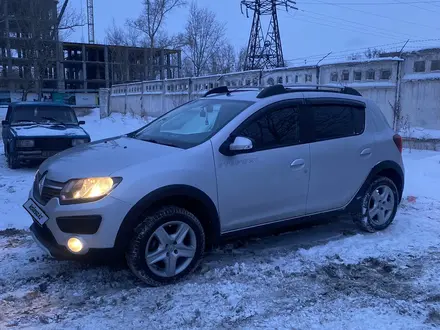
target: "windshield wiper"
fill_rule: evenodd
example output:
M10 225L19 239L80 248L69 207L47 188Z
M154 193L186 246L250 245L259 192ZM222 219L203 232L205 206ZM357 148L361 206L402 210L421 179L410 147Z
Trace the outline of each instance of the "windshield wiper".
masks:
M174 144L170 143L160 142L156 140L152 139L142 139L142 141L158 144L163 145L174 147L178 147Z
M57 118L51 117L42 117L40 118L45 119L51 121L56 122L62 125L67 125L61 121L56 119Z
M23 119L25 120L17 120L12 123L12 124L23 123L37 123L37 122L33 120L29 120Z

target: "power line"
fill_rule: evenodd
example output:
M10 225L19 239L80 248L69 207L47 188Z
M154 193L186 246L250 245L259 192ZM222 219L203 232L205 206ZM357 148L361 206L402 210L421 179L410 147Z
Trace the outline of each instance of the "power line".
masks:
M378 45L373 45L368 47L348 49L339 51L334 51L332 52L333 56L329 56L332 57L336 54L346 54L350 53L363 51L374 48L378 49L382 49L385 47L389 48L394 47L399 48L407 41L403 40L400 42L390 43ZM287 61L292 61L308 59L313 58L321 58L321 57L326 55L328 53L320 53L322 54L317 54L309 56L300 57L291 59L287 59ZM436 41L440 41L440 37L436 39L427 39L411 40L407 43L422 43ZM420 48L420 46L408 46L405 48Z
M330 18L337 20L348 22L352 24L355 24L363 27L367 27L379 30L381 30L387 33L391 33L399 36L404 35L417 38L418 36L413 35L405 33L401 34L398 33L390 30L377 27L370 25L365 24L358 22L352 21L345 19L337 17L326 15L328 14L324 14L313 12L308 10L298 9L300 11L306 13L314 14L317 15Z
M331 5L345 5L358 6L376 5L374 6L381 5L395 5L416 4L440 4L440 1L403 1L398 3L394 2L386 2L388 1L377 2L371 1L373 2L342 2L330 3L326 3L324 4ZM298 5L306 4L309 5L319 5L315 2L303 1L298 1Z
M385 37L391 39L398 40L402 40L402 38L394 36L386 35L382 33L373 31L367 32L369 31L361 30L356 30L356 27L351 26L347 27L341 26L338 22L338 25L334 25L321 22L323 20L319 18L320 21L311 21L304 18L299 18L295 15L295 20L298 21L302 21L307 23L311 23L316 25L320 25L330 27L332 27L336 29L341 30L352 32L354 32L358 34L362 34L369 35L377 37ZM308 18L317 19L317 18L312 17L308 17ZM293 19L293 16L288 17ZM332 23L336 23L334 22L329 22Z
M303 18L295 17L295 21L297 21L309 23L324 26L331 27L336 29L350 32L354 32L358 34L371 35L371 36L380 37L385 37L396 40L400 40L403 38L398 38L394 36L385 36L382 34L377 33L379 32L371 32L360 30L356 30L356 27L346 27L338 25L334 25L326 23L319 21L311 21L307 19ZM313 19L317 19L318 18L309 17ZM335 22L330 22L333 23Z
M418 6L419 5L407 3L407 5L412 7L427 11L433 13L440 13L440 12L430 9ZM400 4L406 4L403 2L398 0L394 0L396 1Z
M403 22L407 24L412 24L425 27L432 29L440 30L440 28L438 27L431 26L418 23L390 17L366 11L360 9L356 9L340 5L336 3L331 3L319 0L315 0L317 1L324 4L335 6L346 9L359 12L370 15L387 19L394 21L399 21Z

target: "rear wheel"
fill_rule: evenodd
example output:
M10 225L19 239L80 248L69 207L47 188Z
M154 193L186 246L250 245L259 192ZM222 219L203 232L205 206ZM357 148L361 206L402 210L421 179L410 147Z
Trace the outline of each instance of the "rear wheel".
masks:
M388 227L393 221L397 212L399 198L399 194L396 186L392 180L386 177L377 177L369 186L362 200L361 209L359 213L353 215L354 222L363 230L369 232L374 232L382 230Z
M181 279L194 271L200 263L205 247L205 235L200 221L191 213L185 209L173 206L166 206L148 217L135 229L135 233L129 246L126 256L127 262L130 268L135 275L150 286L156 286L173 283Z

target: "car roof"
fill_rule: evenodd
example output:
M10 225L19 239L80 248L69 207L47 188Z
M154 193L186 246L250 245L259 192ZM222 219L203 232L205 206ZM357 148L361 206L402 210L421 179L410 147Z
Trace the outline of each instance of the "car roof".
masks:
M20 102L15 102L11 103L11 106L14 107L21 106L19 107L36 106L54 107L70 107L70 106L66 104L53 102L33 101L18 101Z
M261 89L246 89L242 89L232 90L230 94L222 93L224 94L212 94L205 97L208 99L219 99L232 100L249 101L257 103L264 102L265 104L279 101L292 99L315 98L327 98L342 99L358 101L368 104L368 99L364 98L366 97L337 92L313 90L303 90L299 89L285 93L269 96L262 98L257 97L261 91Z

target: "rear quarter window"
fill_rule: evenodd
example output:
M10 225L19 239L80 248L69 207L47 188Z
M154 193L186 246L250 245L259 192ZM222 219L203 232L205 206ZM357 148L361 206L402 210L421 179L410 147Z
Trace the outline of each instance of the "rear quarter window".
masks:
M312 106L313 113L314 133L314 141L321 141L339 138L354 136L362 134L365 128L365 108L348 105L337 105L333 104L329 105L321 104Z

